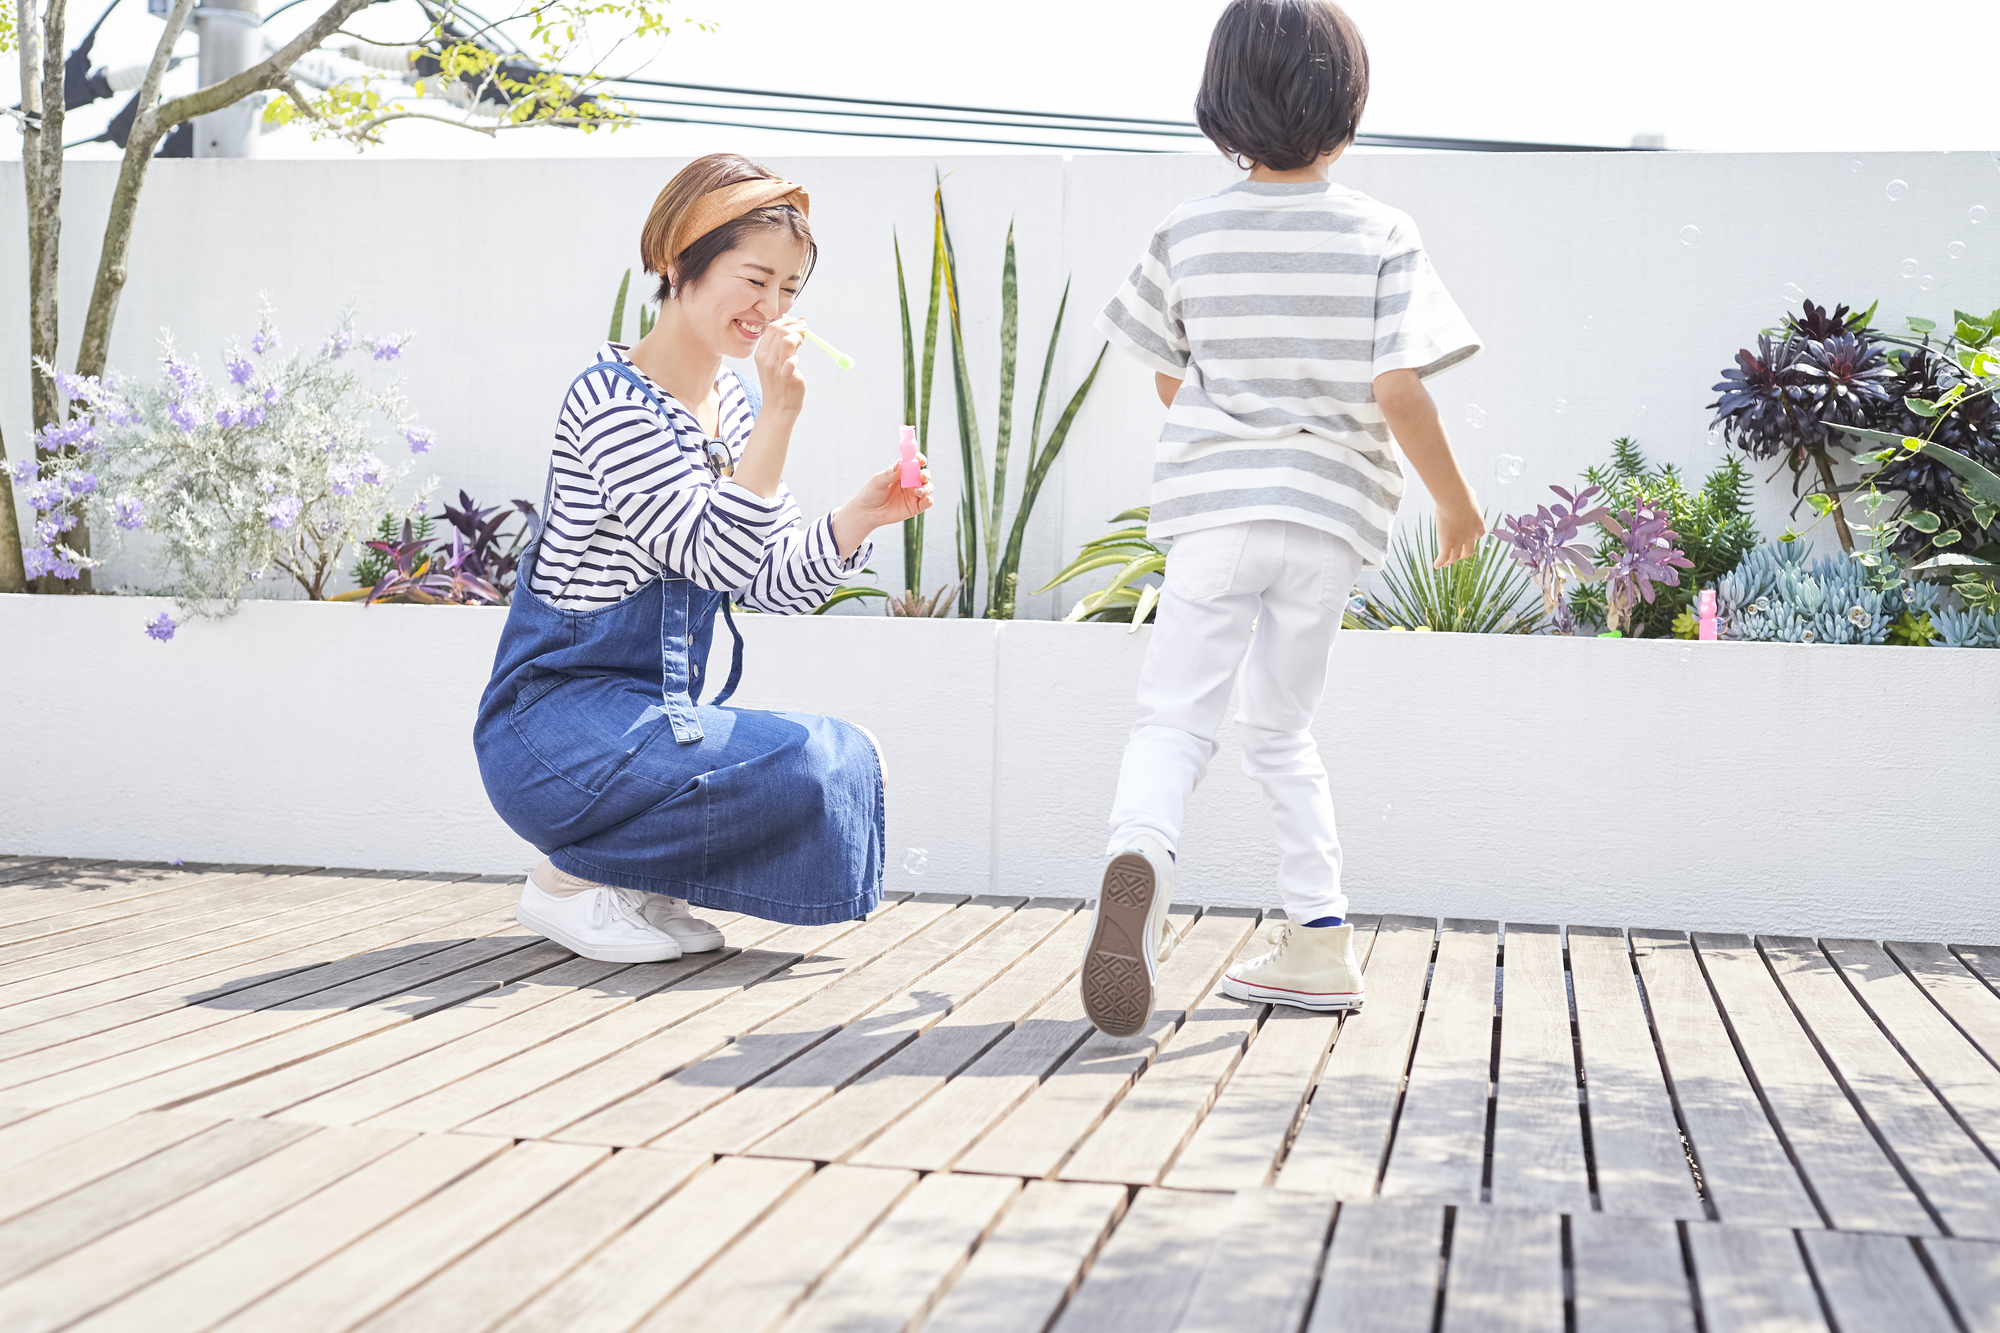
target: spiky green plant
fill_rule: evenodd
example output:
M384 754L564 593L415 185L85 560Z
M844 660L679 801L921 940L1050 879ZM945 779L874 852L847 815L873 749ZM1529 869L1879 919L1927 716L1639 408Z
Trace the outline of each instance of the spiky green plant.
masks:
M1026 528L1042 486L1103 363L1109 343L1102 344L1090 371L1044 439L1041 426L1067 303L1067 281L1051 333L1028 442L1028 465L1014 519L1003 548L1001 537L1007 491L1018 347L1018 284L1014 235L1011 222L1006 240L1001 287L1000 389L991 478L987 474L973 397L963 329L963 309L940 175L934 192L935 242L934 264L941 274L948 320L956 413L964 478L958 510L956 540L962 618L977 614L980 560L985 557L986 618L1011 619L1014 613L1019 559Z
M1400 531L1382 575L1383 595L1362 597L1360 606L1343 617L1345 627L1375 630L1428 630L1440 632L1530 634L1543 619L1542 600L1523 568L1511 560L1503 543L1483 537L1470 556L1441 569L1433 567L1440 551L1435 523L1427 518Z
M902 332L903 422L916 428L920 453L928 457L928 431L944 265L940 260L943 249L941 211L934 215L930 288L920 367L916 358L903 261L898 238L892 228ZM931 615L929 603L920 612L923 551L925 515L919 514L903 522L905 596L890 600L890 614Z
M1141 506L1121 512L1110 521L1115 524L1136 523L1134 527L1121 528L1084 544L1077 558L1036 591L1045 592L1086 573L1112 566L1121 567L1109 585L1083 597L1064 618L1069 621L1098 620L1143 624L1155 607L1160 589L1157 584L1141 584L1139 580L1164 573L1168 553L1145 536L1151 507Z
M621 280L610 319L608 338L610 342L623 344L624 315L632 274L628 267ZM642 300L639 311L639 327L641 340L650 333L655 323L655 318Z

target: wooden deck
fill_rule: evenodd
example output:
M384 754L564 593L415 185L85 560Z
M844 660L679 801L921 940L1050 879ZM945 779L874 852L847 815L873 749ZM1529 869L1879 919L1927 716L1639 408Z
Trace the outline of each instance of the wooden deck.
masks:
M0 857L0 1329L589 1333L1001 1331L1662 1330L2000 1330L2000 948L1695 934L1394 917L1362 920L1370 1001L1343 1021L1234 1003L1213 990L1227 961L1261 942L1254 913L1179 909L1152 1026L1129 1040L1094 1033L1072 985L1088 917L1077 900L905 896L862 922L804 929L724 917L728 950L631 967L582 961L512 923L516 881L276 867L164 867Z

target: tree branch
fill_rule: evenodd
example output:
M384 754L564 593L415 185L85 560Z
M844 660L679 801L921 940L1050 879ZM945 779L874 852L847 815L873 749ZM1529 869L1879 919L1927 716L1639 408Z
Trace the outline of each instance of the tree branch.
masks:
M338 0L310 26L260 63L236 75L162 104L155 113L163 131L190 119L224 109L252 93L276 89L299 59L341 28L347 18L367 7L373 0Z

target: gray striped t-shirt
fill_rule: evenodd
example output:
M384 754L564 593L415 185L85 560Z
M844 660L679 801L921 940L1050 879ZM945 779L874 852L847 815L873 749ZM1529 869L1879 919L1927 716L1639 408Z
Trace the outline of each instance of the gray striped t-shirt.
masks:
M1131 276L1095 322L1100 332L1150 369L1184 380L1162 428L1152 490L1149 535L1161 539L1226 524L1273 517L1325 530L1351 543L1369 569L1381 566L1405 484L1399 454L1374 396L1373 379L1390 370L1411 369L1426 377L1475 355L1481 342L1440 282L1408 216L1347 187L1329 183L1279 184L1246 181L1179 206L1162 222Z

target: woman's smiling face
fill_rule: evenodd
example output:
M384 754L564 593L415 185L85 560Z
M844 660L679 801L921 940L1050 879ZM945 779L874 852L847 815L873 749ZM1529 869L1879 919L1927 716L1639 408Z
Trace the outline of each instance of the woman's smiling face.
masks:
M780 228L749 231L735 247L715 259L700 278L679 290L675 298L687 327L721 357L749 357L768 322L789 311L801 287L808 256L807 246Z

